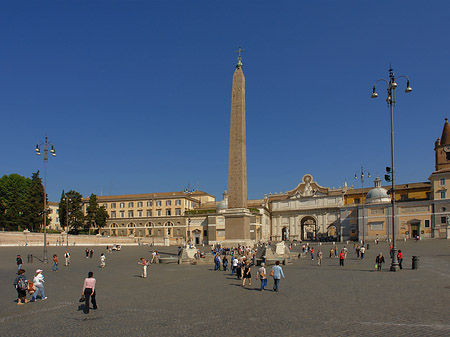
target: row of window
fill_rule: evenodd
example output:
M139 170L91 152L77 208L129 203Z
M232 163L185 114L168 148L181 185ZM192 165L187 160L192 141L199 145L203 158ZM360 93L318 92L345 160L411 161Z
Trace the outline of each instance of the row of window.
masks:
M153 214L152 210L146 210L146 217L151 217L154 215ZM137 217L143 217L144 212L141 210L136 211ZM172 212L170 209L166 209L165 212L165 216L172 216ZM133 218L135 213L131 210L129 210L128 213L128 218ZM117 212L115 211L111 211L110 214L111 218L116 218L117 216ZM181 209L175 209L175 216L181 216ZM162 210L156 210L155 212L155 216L162 216ZM121 219L125 217L125 211L119 211L119 215Z
M153 202L155 202L156 207L160 207L162 206L162 202L161 200L157 200L155 201L147 201L146 204L147 207L151 207L153 206ZM181 206L182 202L182 201L178 199L176 200L175 201L175 206ZM171 206L172 204L172 200L166 200L165 202L165 206ZM137 207L143 207L144 202L140 201L136 203ZM119 204L119 208L125 208L126 203L124 202L120 202ZM133 208L135 203L133 202L128 202L128 208ZM113 202L110 204L110 208L112 209L116 208L116 204L117 203ZM108 208L108 204L107 203L103 203L103 207Z

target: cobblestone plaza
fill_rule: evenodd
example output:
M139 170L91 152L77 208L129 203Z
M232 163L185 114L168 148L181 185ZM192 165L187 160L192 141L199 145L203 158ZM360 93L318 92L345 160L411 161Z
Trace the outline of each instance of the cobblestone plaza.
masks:
M105 247L94 247L94 256L91 260L84 257L84 247L70 247L71 265L64 267L64 247L49 247L49 257L56 253L60 258L59 272L50 272L51 264L45 265L35 258L33 263L27 263L27 253L42 258L42 247L15 247L1 248L0 274L1 282L0 335L5 336L124 336L150 335L155 336L210 336L214 335L247 336L261 335L294 336L448 336L450 332L450 242L446 240L398 242L398 246L404 253L404 270L394 273L388 271L390 262L388 257L381 273L374 270L375 257L380 252L389 257L388 243L371 244L363 261L356 259L352 243L348 245L349 251L344 267L340 267L337 259L327 257L330 245L313 246L324 251L323 265L319 266L310 257L301 259L283 267L286 278L281 281L279 293L271 292L272 280L268 281L268 291L259 292L259 281L255 280L257 267L252 268L252 287L242 288L241 282L227 272L213 270L213 265L151 264L148 279L139 278L141 271L137 263L140 257L150 258L152 248L147 246L125 246L120 252L106 253L106 269L99 268L100 252L106 252ZM44 269L46 300L19 306L15 302L17 294L12 284L16 273L15 254L22 254L27 277L31 278L35 269ZM80 310L79 301L83 280L89 271L93 271L97 282L97 297L98 309L86 315ZM411 270L411 255L420 256L419 269ZM176 254L176 247L160 247L162 255ZM293 250L301 250L298 244ZM345 244L339 244L340 250Z

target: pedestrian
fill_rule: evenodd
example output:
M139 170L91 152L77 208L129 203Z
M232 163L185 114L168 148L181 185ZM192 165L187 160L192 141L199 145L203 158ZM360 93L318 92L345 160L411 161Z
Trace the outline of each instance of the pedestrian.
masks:
M314 260L314 248L312 247L310 251L311 255L311 260Z
M13 284L17 291L18 296L18 300L17 304L20 305L27 303L26 293L28 288L28 281L25 275L25 270L23 269L19 269L17 273L18 275L15 279Z
M345 245L343 249L345 256L345 260L347 258L348 250L346 246Z
M219 253L216 253L215 257L214 258L214 269L215 271L219 271L221 270L220 267L220 260Z
M42 273L43 272L41 269L37 269L34 276L33 282L36 289L32 297L31 303L32 302L36 301L38 294L40 295L42 301L47 299L46 295L45 297L44 286L44 277Z
M225 254L222 261L222 264L225 272L226 271L227 271L228 264L228 260Z
M365 252L365 248L363 245L360 249L360 255L362 261L364 258Z
M318 260L318 265L320 266L322 262L322 258L323 254L322 254L321 250L318 250L317 256Z
M238 279L241 279L242 273L242 262L238 260L238 263L236 267L236 274Z
M89 253L89 257L92 258L93 258L94 250L91 248Z
M356 250L357 259L361 258L360 257L360 253L361 247L358 243L358 247L357 245Z
M65 266L71 265L70 264L70 255L68 251L66 251L64 255L65 261Z
M104 254L105 253L101 253L100 260L100 267L103 268L105 267L105 262L106 258Z
M400 269L402 269L403 255L401 251L402 250L399 250L397 256Z
M16 261L17 265L17 270L20 271L18 270L22 269L23 261L20 255L17 255Z
M85 253L86 260L88 257L89 259L89 252L90 252L88 248L86 248Z
M385 260L381 252L380 252L378 256L376 257L375 266L378 271L381 271L382 267L382 263L385 263Z
M334 249L332 248L330 248L330 252L329 257L332 258L334 257Z
M152 253L152 259L150 263L157 263L157 254L158 254L156 250Z
M336 244L334 247L334 255L336 259L338 256L338 248Z
M232 271L231 275L233 275L236 271L237 273L238 259L234 256L232 256Z
M264 291L265 290L265 286L267 286L267 279L266 272L265 263L261 263L261 267L259 268L256 277L256 279L257 281L259 276L261 283L260 291Z
M245 287L246 281L248 278L249 282L249 286L251 286L251 272L250 261L247 260L245 263L245 265L243 275L243 281L242 286Z
M274 283L273 286L273 290L276 292L278 292L279 288L279 283L281 278L285 278L283 271L280 265L280 261L276 261L276 265L273 267L272 268L271 275L273 278Z
M96 296L96 290L95 288L96 284L96 280L93 276L93 271L89 271L87 279L86 277L83 284L82 295L85 298L84 313L87 314L89 313L89 299L91 299L91 302L93 306L94 311L95 310L97 309Z
M53 265L51 271L56 271L57 273L58 269L58 258L56 254L54 254L53 257Z
M392 260L393 258L393 246L394 245L390 244L390 256Z
M339 254L339 258L340 266L344 266L345 254L344 250L342 250Z
M149 263L145 258L141 257L140 261L137 263L142 266L142 272L141 276L142 278L146 278L147 276L147 268L149 264Z

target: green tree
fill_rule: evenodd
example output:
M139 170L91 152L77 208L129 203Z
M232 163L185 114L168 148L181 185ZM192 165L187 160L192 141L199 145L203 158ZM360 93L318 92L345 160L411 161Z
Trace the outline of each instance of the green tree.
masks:
M42 228L43 223L44 199L44 188L42 182L42 180L39 176L39 171L32 174L31 183L30 181L29 187L28 196L25 202L24 216L24 220L28 229L32 231L36 229ZM47 224L50 224L50 219L51 218L47 217Z
M97 197L95 194L91 194L89 199L89 203L86 209L86 214L85 218L86 224L86 228L89 229L90 234L91 229L95 227L104 227L106 224L106 220L109 216L106 210L103 206L100 207L98 206Z
M79 229L83 228L84 222L84 216L82 210L82 195L78 192L71 190L66 193L63 192L62 199L65 199L60 201L59 207L60 211L63 209L64 220L66 220L66 215L68 218L68 223L69 229ZM64 209L65 211L68 203L67 213L64 213ZM60 213L60 220L62 219Z
M59 207L58 212L61 226L63 226L68 231L70 227L68 228L66 228L68 223L68 214L67 210L68 206L68 201L65 193L63 189L59 204Z
M29 227L26 216L27 212L27 203L28 193L30 189L31 179L15 174L11 174L9 175L4 175L0 180L0 202L2 211L0 214L0 226L5 230L23 230Z

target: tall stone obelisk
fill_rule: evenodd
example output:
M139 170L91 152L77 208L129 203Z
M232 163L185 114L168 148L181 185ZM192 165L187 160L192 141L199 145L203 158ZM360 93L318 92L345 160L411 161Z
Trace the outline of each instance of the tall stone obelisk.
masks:
M239 53L238 62L233 77L230 128L229 158L228 181L228 209L225 213L225 240L229 245L238 243L245 244L250 244L250 220L251 214L247 208L247 176L246 153L246 134L245 111L245 79L242 68L241 49L239 48Z

